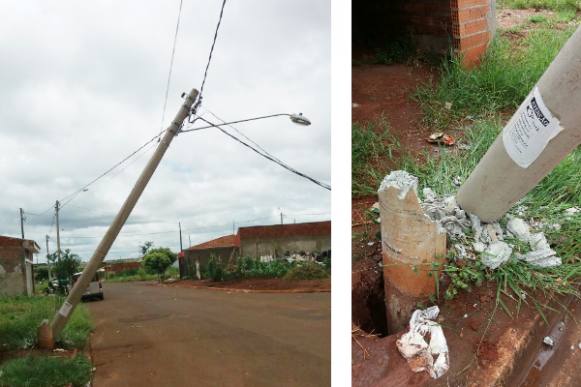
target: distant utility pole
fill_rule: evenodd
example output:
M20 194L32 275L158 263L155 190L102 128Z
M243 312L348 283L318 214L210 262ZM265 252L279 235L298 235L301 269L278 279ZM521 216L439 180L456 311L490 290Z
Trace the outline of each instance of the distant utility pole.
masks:
M147 185L171 143L178 133L184 121L190 113L193 104L198 96L198 92L195 88L188 94L182 94L184 101L175 117L165 132L154 153L151 157L125 201L78 279L61 307L55 314L49 326L45 323L39 327L39 342L46 343L45 346L54 346L54 338L58 337L81 298L86 289L111 247Z
M22 208L19 209L20 216L20 220L21 236L23 240L25 238L24 231L24 212Z
M283 213L281 210L280 215L280 222L282 226L283 224Z
M60 206L60 202L57 200L55 203L55 208L56 226L57 246L57 259L60 263L61 257L61 253L60 232L59 214Z
M232 228L232 234L235 234L235 221L233 221Z
M193 246L192 245L191 242L191 235L188 234L189 242L189 247Z
M183 251L182 234L181 226L181 222L180 221L178 222L179 228L179 233L180 247L180 251Z
M45 236L46 244L46 254L47 258L48 274L48 278L50 282L52 279L51 272L51 268L49 256L50 256L49 247L49 235L47 235Z

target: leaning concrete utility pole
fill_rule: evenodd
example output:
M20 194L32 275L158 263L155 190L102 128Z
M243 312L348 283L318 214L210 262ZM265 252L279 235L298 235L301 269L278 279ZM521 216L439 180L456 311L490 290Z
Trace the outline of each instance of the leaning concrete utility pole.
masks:
M498 220L519 200L529 192L571 152L581 143L581 27L579 27L566 43L532 90L460 189L457 196L457 203L465 210L478 216L482 221L489 222Z
M20 219L21 237L23 239L25 238L24 229L24 212L22 208L19 209Z
M104 259L141 195L164 155L173 139L178 134L183 122L189 114L192 106L198 95L198 91L194 88L185 98L184 102L171 124L166 130L156 150L148 162L133 188L86 266L81 275L74 285L62 306L57 312L51 322L52 338L56 338L64 327L97 270Z
M57 200L55 203L55 210L56 226L57 246L57 259L59 263L61 259L61 254L60 233L59 213L60 209L60 202Z

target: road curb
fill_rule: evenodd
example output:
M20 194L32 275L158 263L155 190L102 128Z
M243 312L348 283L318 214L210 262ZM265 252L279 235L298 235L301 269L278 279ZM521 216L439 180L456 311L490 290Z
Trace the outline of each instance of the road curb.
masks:
M270 290L266 289L250 289L228 288L215 287L197 286L185 286L165 284L161 284L161 286L170 287L177 287L195 289L204 289L235 293L295 293L330 293L332 289L309 289L305 288L301 289L289 289L285 290L281 289L274 289Z

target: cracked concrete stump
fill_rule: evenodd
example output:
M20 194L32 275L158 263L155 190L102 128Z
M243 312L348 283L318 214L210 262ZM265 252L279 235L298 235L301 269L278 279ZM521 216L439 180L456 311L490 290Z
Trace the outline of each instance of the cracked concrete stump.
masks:
M501 218L513 205L530 191L570 153L581 143L581 110L578 105L581 100L581 26L569 39L508 123L457 193L457 201L462 209L476 215L484 222L492 222Z
M384 282L388 332L395 333L406 327L410 317L418 302L425 302L436 290L435 278L438 278L432 266L433 262L444 263L446 251L446 231L427 216L421 208L417 192L417 178L404 171L394 171L384 179L378 191L380 210Z

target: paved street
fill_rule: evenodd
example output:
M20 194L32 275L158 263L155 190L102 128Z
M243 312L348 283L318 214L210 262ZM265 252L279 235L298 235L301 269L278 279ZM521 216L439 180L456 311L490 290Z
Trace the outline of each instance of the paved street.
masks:
M94 382L95 387L116 386L330 386L330 293L290 294L270 294L230 293L219 291L160 286L143 283L104 283L105 300L88 303L96 328L92 338L92 353L96 371Z

